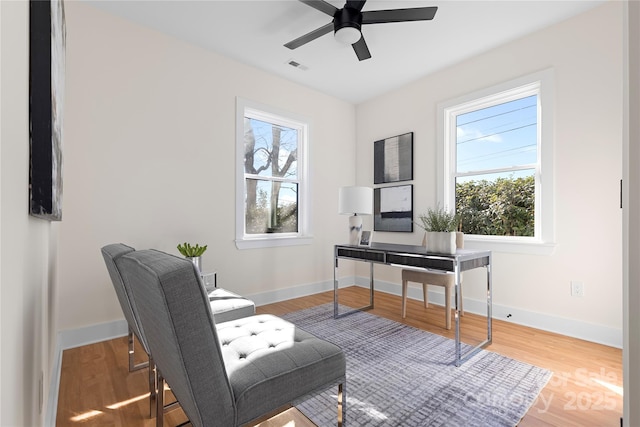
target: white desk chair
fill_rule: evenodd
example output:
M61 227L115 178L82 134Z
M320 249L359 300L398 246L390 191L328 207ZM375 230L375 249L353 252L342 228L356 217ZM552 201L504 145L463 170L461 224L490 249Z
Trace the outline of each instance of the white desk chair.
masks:
M446 329L451 329L451 294L455 284L455 274L422 271L407 269L402 269L402 318L406 318L406 306L408 282L422 283L423 293L424 307L428 308L428 285L441 286L445 288L445 305ZM456 247L462 249L464 245L464 233L458 232L456 235ZM462 276L459 290L460 294L460 315L464 314L462 302ZM426 232L423 241L423 247L426 243Z

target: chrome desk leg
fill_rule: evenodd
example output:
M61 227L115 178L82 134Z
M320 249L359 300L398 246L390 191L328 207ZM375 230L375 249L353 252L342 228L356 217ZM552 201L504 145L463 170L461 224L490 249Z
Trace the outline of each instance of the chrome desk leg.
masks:
M338 292L339 284L338 271L338 260L337 255L334 259L334 318L336 319L347 315L366 310L373 309L374 305L374 267L373 263L370 263L370 288L369 305L339 313Z
M338 280L338 258L334 256L333 282L334 280L334 318L338 318L338 289L339 285Z
M374 305L374 264L370 262L370 299L369 306L366 308L370 308L372 309Z
M492 339L492 284L491 255L489 255L489 263L486 267L487 271L487 315L488 319L487 330L487 343L491 345Z
M455 281L454 285L455 293L455 355L455 364L458 368L461 364L461 353L460 330L460 309L461 305L460 278L460 272L457 264L455 267Z
M455 337L455 365L458 367L465 361L472 357L483 349L483 348L492 343L492 285L491 262L491 255L489 255L489 262L486 267L487 271L487 339L482 342L470 350L462 357L461 351L459 313L459 309L461 302L461 293L459 292L460 282L460 274L459 267L456 265L455 272L456 306L455 317L456 326Z

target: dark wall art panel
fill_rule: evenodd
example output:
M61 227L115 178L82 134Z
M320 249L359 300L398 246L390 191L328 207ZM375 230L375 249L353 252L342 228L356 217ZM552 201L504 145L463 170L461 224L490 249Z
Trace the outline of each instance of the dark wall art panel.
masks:
M29 62L30 152L30 215L56 221L62 220L62 131L66 33L64 6L62 0L30 0L30 45Z
M400 186L383 187L374 189L374 231L403 232L413 232L413 185L402 185Z
M413 150L413 132L388 138L374 142L374 183L378 184L405 181L413 179L413 170L412 166Z

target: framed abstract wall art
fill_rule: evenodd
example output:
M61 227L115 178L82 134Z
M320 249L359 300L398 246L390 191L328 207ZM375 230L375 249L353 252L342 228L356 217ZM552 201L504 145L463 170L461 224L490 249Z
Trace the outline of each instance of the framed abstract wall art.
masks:
M62 217L62 129L65 61L66 29L64 7L62 0L30 0L29 78L30 164L29 188L30 192L30 204L29 211L31 215L53 221L60 221Z
M413 232L413 185L407 185L383 187L374 189L374 231L401 232Z
M413 132L388 138L374 142L374 184L379 184L413 180L413 175L412 161L413 155Z

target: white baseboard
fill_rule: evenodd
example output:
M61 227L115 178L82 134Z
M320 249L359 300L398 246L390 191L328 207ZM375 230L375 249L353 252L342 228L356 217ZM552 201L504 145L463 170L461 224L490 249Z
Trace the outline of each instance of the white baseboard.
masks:
M300 285L289 288L270 291L254 294L246 295L246 297L252 300L258 306L274 303L328 291L333 290L333 280ZM354 283L353 276L349 279L341 280L343 282ZM340 287L351 286L341 284Z
M56 423L58 400L59 389L63 351L69 349L128 335L128 326L126 320L121 319L114 321L92 325L85 327L74 329L65 330L58 332L56 339L56 347L52 369L47 403L47 407L44 420L44 425L48 427L55 427Z
M119 319L119 320L97 324L75 329L59 331L58 337L62 350L69 349L128 335L128 326L125 319Z
M55 427L56 423L58 400L61 371L62 355L63 350L60 347L60 340L58 336L56 346L53 363L51 369L51 375L47 401L47 406L44 419L44 427Z
M541 313L494 304L492 304L492 318L539 329L622 349L622 330ZM71 330L65 330L58 333L50 386L44 425L54 427L56 418L62 358L62 354L64 350L111 339L127 335L129 329L125 319L118 320ZM257 306L264 305L333 290L333 280L301 285L289 288L248 295L246 296L253 300ZM464 310L482 315L486 313L486 301L464 298ZM376 280L375 285L376 290L394 295L401 296L401 284ZM340 288L356 285L365 288L369 288L369 277L345 277L340 279ZM444 293L429 291L429 301L435 304L444 305ZM419 288L409 287L408 298L422 300L422 293Z
M492 303L492 318L508 322L538 329L592 342L622 349L623 343L622 330L572 319L563 318L558 316L510 307ZM486 301L464 298L463 302L464 310L475 314L486 315ZM401 296L401 285L394 283L375 280L375 290L395 295ZM429 302L444 306L444 293L428 291ZM408 298L422 301L422 289L415 287L408 287ZM369 288L369 277L358 277L355 282L357 286Z

